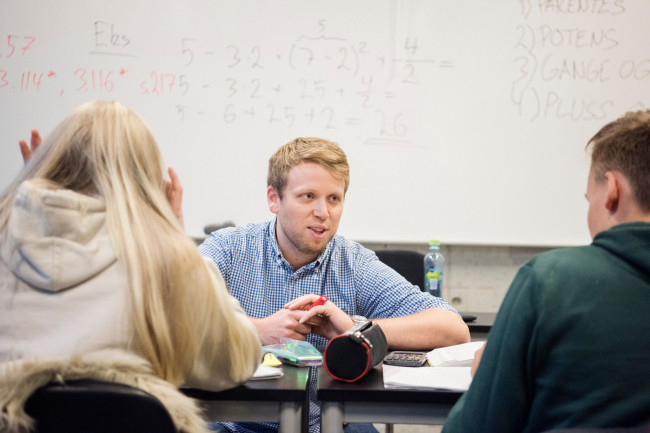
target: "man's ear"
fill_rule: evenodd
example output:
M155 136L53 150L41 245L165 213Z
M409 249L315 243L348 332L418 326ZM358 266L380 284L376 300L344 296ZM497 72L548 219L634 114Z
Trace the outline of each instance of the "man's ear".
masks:
M618 208L621 191L621 186L618 179L613 172L609 171L604 174L607 184L607 192L605 205L608 211L612 213L616 212Z
M267 200L270 211L275 214L279 213L280 203L281 199L280 199L279 195L276 190L271 186L267 186Z

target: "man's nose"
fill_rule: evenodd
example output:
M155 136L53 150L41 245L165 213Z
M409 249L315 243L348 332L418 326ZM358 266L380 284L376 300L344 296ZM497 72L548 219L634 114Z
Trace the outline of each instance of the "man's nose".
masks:
M314 207L313 212L316 217L321 219L325 219L327 218L329 214L329 210L327 205L326 200L318 200L314 202Z

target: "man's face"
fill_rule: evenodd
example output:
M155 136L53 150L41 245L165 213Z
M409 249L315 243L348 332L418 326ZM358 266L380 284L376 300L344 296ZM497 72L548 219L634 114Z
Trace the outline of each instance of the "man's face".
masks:
M609 212L606 206L607 194L608 187L605 179L596 180L593 168L590 171L588 178L587 191L585 196L589 203L588 212L588 227L592 238L602 231L609 229L612 225L608 217Z
M291 168L287 176L287 180L282 199L272 187L268 187L267 196L270 210L277 215L277 223L276 232L278 244L285 258L296 269L316 259L336 233L343 210L344 190L345 185L344 180L333 177L326 169L316 163L307 161Z

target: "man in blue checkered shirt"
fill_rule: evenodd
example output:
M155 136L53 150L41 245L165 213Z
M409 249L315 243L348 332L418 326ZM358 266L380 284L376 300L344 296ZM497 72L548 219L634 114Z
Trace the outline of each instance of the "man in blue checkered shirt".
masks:
M255 325L263 345L280 343L286 338L305 340L322 349L331 338L351 328L359 315L369 318L381 326L391 349L429 350L433 348L469 342L469 329L455 310L444 300L424 293L378 259L374 252L336 233L343 210L344 200L349 183L349 168L345 154L337 144L318 138L298 138L279 148L269 160L267 198L270 211L276 215L271 221L220 230L212 233L199 248L201 253L216 262L232 295L237 298ZM225 423L213 428L237 432L277 431L277 424L243 424ZM311 386L310 432L319 431L319 407L315 399L315 386ZM350 424L346 431L376 431L372 425ZM308 310L309 306L323 294L329 299L325 304Z

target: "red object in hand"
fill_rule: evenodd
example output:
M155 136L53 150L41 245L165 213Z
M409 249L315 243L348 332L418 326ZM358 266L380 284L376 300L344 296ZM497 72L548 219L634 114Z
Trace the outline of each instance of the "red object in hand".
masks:
M322 305L327 302L327 297L324 295L320 297L313 303L311 305L309 308L309 310L316 306Z

